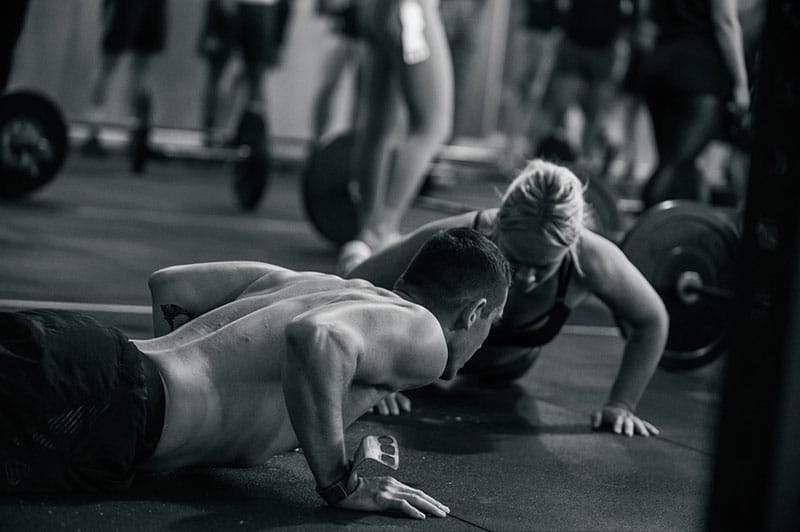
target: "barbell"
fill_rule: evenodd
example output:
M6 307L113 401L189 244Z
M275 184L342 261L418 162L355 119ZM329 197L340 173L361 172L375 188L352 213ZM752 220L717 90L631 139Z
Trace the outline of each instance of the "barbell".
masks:
M734 301L735 257L737 252L738 232L732 219L718 209L698 202L672 201L660 204L644 212L621 240L620 247L629 259L642 273L662 298L670 317L670 326L666 349L661 359L661 366L668 369L690 369L706 364L721 354L727 346L730 320L726 319L730 303ZM352 190L350 161L355 139L353 133L346 133L333 139L312 154L304 171L302 181L303 202L311 223L320 234L339 245L355 237L359 229L356 212L357 191ZM585 189L586 200L590 207L590 228L619 243L621 230L616 195L600 180L590 180ZM456 214L477 210L476 207L420 195L415 201L416 206L448 214ZM625 323L619 323L621 330L625 333Z
M68 141L68 125L59 107L45 95L34 91L19 91L0 96L0 197L23 197L50 182L60 171L67 153ZM233 162L232 189L241 209L252 210L257 206L268 186L270 174L270 157L268 151L268 133L266 123L258 113L244 111L231 147L211 148L195 145L156 143L152 140L152 129L150 117L150 99L144 94L135 103L137 120L129 124L109 124L76 120L71 122L92 126L106 126L125 129L130 133L129 153L131 170L138 173L144 172L150 159L170 160L174 159L207 162Z
M626 235L619 246L629 259L643 274L660 296L671 319L666 349L661 359L661 366L667 369L692 369L709 363L725 351L729 343L732 307L737 302L735 289L739 232L734 220L719 209L702 203L689 201L668 201L656 205L645 211ZM621 331L625 331L625 324L620 324Z
M241 115L234 138L229 147L211 147L164 143L155 143L152 138L151 103L148 94L140 94L134 105L136 122L131 131L130 159L131 169L134 173L143 173L149 160L176 160L206 162L224 162L233 163L233 191L238 204L244 210L252 210L257 207L268 186L270 175L270 155L268 151L269 136L267 123L257 111L245 110Z

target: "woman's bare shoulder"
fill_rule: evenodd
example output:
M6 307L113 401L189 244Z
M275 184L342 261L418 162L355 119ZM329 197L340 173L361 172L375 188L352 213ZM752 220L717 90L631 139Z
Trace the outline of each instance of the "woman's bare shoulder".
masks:
M582 237L579 249L579 257L582 281L587 290L593 293L610 306L617 316L631 321L659 316L662 312L662 306L659 297L648 281L615 243L598 234L587 231Z
M579 264L583 277L601 279L624 264L629 263L628 259L616 244L603 236L586 229L581 236L577 250Z

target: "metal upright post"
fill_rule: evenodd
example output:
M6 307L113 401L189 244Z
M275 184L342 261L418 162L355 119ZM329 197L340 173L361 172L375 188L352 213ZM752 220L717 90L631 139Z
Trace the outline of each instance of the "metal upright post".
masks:
M769 1L753 110L754 125L751 165L742 238L739 333L729 354L719 428L713 490L709 510L709 529L715 531L743 530L760 531L800 530L800 58L800 2L793 0Z

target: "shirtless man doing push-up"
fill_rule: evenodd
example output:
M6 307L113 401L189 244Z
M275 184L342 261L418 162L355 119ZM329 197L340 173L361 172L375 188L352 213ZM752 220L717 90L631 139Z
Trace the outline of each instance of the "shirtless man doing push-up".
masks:
M438 233L423 247L392 291L377 288L368 282L250 262L196 264L166 268L151 275L156 338L132 341L87 317L63 312L27 311L0 314L0 463L6 471L0 479L0 493L77 489L108 490L128 487L137 468L159 472L194 465L257 465L275 454L302 447L321 496L332 506L365 511L399 510L411 517L446 516L449 508L427 495L390 477L363 478L351 473L344 438L344 429L390 392L424 386L440 378L450 379L480 346L505 303L510 276L507 261L490 241L468 228Z

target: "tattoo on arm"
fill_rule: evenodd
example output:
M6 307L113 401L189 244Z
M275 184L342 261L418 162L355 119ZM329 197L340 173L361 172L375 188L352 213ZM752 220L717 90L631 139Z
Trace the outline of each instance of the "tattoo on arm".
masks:
M179 305L169 304L162 304L160 307L163 317L168 324L171 331L175 330L189 321L194 318L188 311Z

